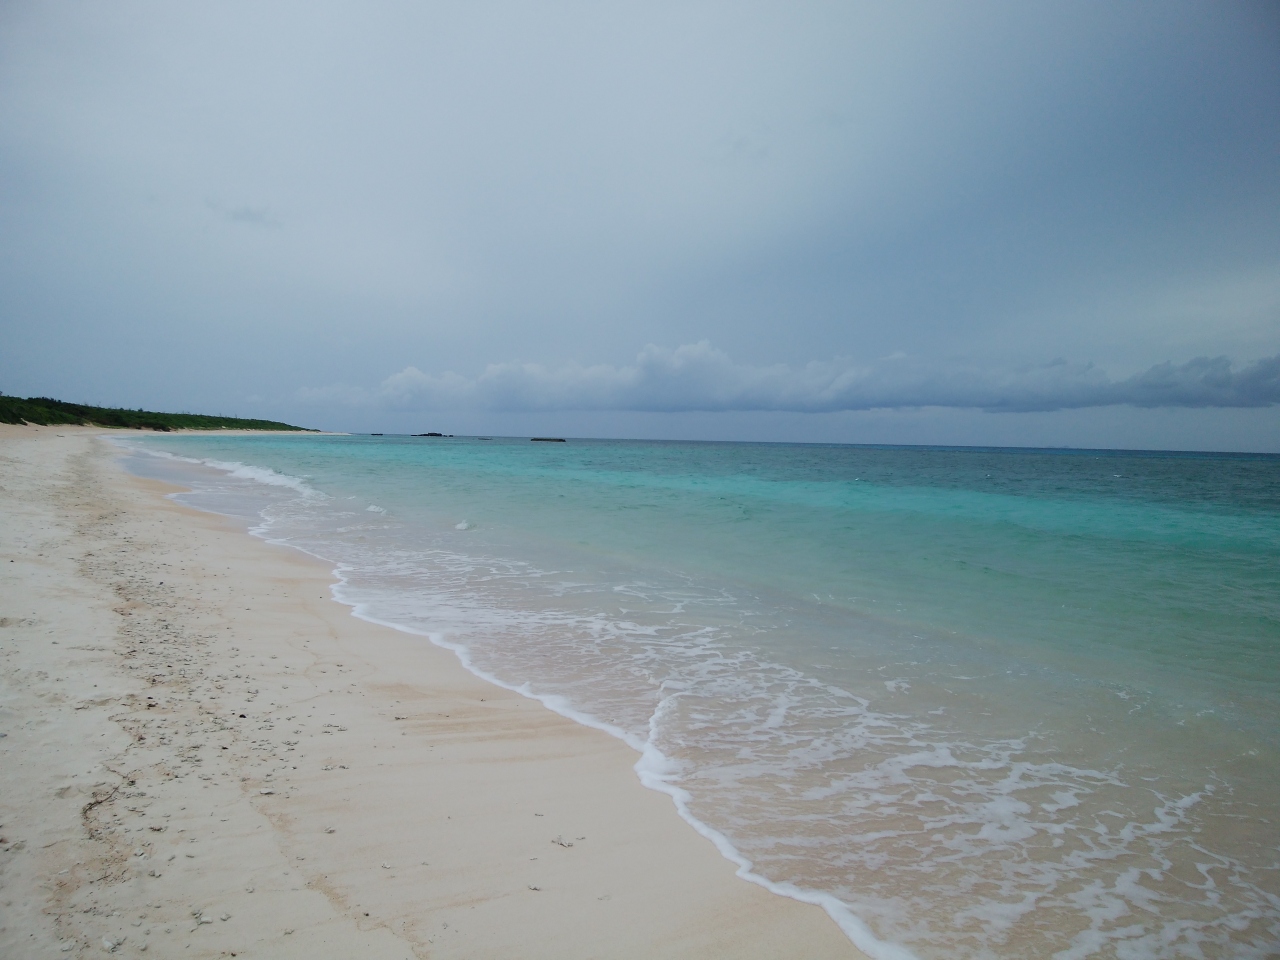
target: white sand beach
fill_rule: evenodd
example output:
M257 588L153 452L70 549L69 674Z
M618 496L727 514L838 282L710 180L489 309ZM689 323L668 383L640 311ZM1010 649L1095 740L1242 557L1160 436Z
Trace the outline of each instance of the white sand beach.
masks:
M100 429L0 426L0 956L78 956L384 958L842 958L862 956L821 909L777 896L735 876L735 868L678 816L669 798L639 785L628 746L470 675L447 650L359 620L330 598L331 571L322 563L253 538L231 521L185 508L164 497L172 488L126 475Z

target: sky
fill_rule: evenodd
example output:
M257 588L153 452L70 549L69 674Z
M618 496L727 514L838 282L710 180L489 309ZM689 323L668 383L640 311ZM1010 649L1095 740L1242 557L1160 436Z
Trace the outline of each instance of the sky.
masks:
M5 2L0 10L0 392L108 405L264 417L332 430L874 443L937 443L1280 451L1280 6L1272 2L737 2L337 3Z

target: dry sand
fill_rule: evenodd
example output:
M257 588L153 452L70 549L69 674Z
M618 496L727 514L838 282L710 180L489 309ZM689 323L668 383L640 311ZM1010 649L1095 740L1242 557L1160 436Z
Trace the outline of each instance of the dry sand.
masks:
M126 475L96 429L0 427L0 957L100 955L177 957L438 958L854 958L862 956L820 909L779 897L734 876L734 868L677 816L669 798L639 786L627 746L469 675L450 654L424 641L360 621L329 597L330 571L300 554L255 540L227 520L189 510L163 497L172 488Z

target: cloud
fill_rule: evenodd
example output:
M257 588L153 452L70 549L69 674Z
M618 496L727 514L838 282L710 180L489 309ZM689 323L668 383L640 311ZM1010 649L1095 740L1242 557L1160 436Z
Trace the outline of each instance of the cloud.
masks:
M233 222L247 223L262 226L278 226L277 222L271 217L267 208L242 206L227 212L226 217Z
M229 208L213 200L207 200L206 204L210 210L222 216L229 222L247 224L252 226L268 228L278 228L282 225L272 214L268 207L262 206L240 205L233 208Z
M943 443L964 411L1120 402L1256 402L1256 390L1208 370L1170 369L1124 388L1111 382L1166 358L1259 357L1279 351L1280 206L1280 101L1274 31L1254 4L1176 4L1161 18L1139 3L763 3L759 2L466 4L130 0L127 4L3 4L0 27L0 383L15 393L95 397L107 405L218 409L260 394L259 415L339 428L421 430L414 412L428 407L475 411L449 419L457 430L589 431L596 435L676 434L707 410L705 436L774 437L789 416L817 439L849 439L852 421L931 421ZM1259 444L1280 436L1280 407L1246 410L1166 408L1172 445L1209 447L1236 413L1257 414ZM1035 445L1051 441L1042 416L980 417L990 436ZM908 416L825 418L784 411L918 405ZM1106 445L1114 420L1148 423L1147 411L1111 405L1093 442ZM705 337L729 356L695 346L633 358L642 344L686 345ZM1026 367L1057 356L1094 359L1102 367ZM486 416L511 409L582 411L580 415ZM923 358L967 357L969 367L930 365Z
M630 366L568 364L554 369L539 364L507 363L489 365L477 378L467 378L456 373L426 374L412 365L385 379L375 400L400 409L574 410L823 412L930 407L972 408L990 411L1025 412L1122 405L1141 407L1262 407L1280 403L1280 354L1237 370L1228 357L1197 358L1178 366L1165 362L1124 380L1113 380L1094 364L1071 364L1061 359L1045 365L1005 369L920 363L898 353L865 366L846 359L809 363L802 367L741 365L705 340L671 349L648 345Z

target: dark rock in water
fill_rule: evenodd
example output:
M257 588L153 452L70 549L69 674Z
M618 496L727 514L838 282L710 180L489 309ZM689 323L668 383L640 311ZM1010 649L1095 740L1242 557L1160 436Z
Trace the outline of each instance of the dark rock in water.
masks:
M374 436L382 436L385 434L381 433L372 433L369 435Z
M539 437L533 437L530 442L566 442L565 438Z
M438 432L429 432L425 433L412 435L415 437L443 437L444 435Z

